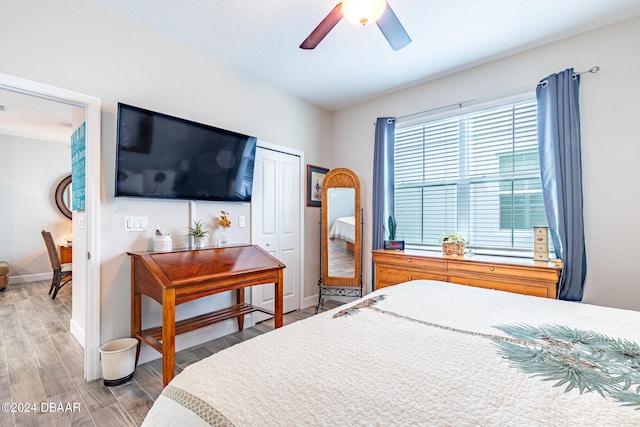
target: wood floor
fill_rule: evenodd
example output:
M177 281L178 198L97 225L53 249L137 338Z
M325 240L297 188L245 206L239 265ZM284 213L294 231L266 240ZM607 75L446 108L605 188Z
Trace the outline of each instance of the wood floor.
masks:
M71 286L62 288L54 301L47 295L49 283L43 282L9 285L6 292L0 293L0 400L3 405L0 414L0 426L139 426L153 402L162 390L161 363L160 359L137 366L133 380L120 386L106 387L101 380L86 382L83 378L83 349L68 332L71 313ZM273 320L268 320L248 329L176 353L176 373L199 360L242 341L249 339L273 329ZM284 325L313 315L314 307L284 315ZM328 300L323 309L334 308L339 304Z
M328 239L328 272L330 276L345 277L355 277L355 264L353 251L347 248L347 241L339 239L332 240Z

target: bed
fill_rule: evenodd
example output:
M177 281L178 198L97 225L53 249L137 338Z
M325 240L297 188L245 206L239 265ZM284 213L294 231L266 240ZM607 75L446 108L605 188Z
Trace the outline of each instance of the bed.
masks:
M331 228L329 233L329 237L331 241L335 241L336 239L346 241L346 248L351 251L353 251L355 239L355 216L350 216L348 217L341 217L337 218Z
M355 243L355 217L351 216L347 217L341 217L336 219L330 230L329 236L331 240L339 239L351 243Z
M198 425L273 426L346 425L487 425L592 426L640 425L640 312L636 312L540 298L441 282L421 280L381 289L353 302L235 345L188 367L171 381L151 407L144 424L149 426Z

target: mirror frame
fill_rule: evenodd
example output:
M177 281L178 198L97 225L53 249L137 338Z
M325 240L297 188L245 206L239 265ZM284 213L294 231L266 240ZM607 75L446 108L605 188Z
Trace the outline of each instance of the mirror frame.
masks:
M329 171L325 176L322 183L322 225L321 229L322 251L322 286L357 287L361 287L362 238L360 188L360 182L358 176L351 170L344 168L337 168ZM330 188L354 188L354 193L355 241L353 246L354 260L354 277L329 276L328 269L329 217L329 203L328 192Z
M72 213L71 208L64 203L64 194L67 190L71 184L73 176L69 175L62 179L56 188L55 193L55 202L57 207L62 214L68 219L72 219ZM71 203L71 199L69 194L69 203Z

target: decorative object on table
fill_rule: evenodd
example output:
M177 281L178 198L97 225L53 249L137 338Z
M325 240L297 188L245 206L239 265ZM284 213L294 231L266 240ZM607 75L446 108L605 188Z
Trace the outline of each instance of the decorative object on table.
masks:
M228 218L229 213L221 210L221 215L218 221L218 225L220 228L220 235L218 241L218 246L225 246L228 242L228 238L226 234L227 230L231 226L231 222Z
M172 240L170 234L164 234L158 229L156 229L154 239L154 251L159 252L167 252L172 251Z
M206 230L203 221L193 221L193 226L188 228L188 232L187 237L193 238L194 245L196 249L203 249L206 245L209 238L210 230Z
M322 188L322 183L325 176L329 171L328 169L308 164L307 167L307 206L319 207L321 206Z
M395 237L396 237L397 221L390 215L388 218L388 224L387 233L390 240L383 241L384 249L404 250L404 240L396 240Z
M533 227L534 233L534 261L549 261L548 227Z
M459 235L459 233L451 233L441 237L440 241L442 244L442 250L444 255L453 255L460 256L464 255L466 240Z

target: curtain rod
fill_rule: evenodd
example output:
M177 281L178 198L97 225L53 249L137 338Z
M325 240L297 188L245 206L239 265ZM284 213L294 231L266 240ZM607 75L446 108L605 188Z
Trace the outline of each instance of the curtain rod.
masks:
M447 111L445 110L456 108L454 107L461 108L465 105L477 101L481 100L472 99L460 102L459 102L445 106L423 111L403 116L388 118L389 123L395 120L400 119L405 119L426 114L429 113L433 113L442 110ZM600 66L594 66L589 69L584 71L578 72L574 72L573 75L574 78L579 75L591 73L595 74L600 70ZM527 86L514 89L510 90L509 92L514 92L529 88L531 86ZM540 82L536 83L536 86L545 83L545 80Z
M580 72L574 73L573 76L576 76L589 73L595 73L599 72L600 68L599 66L593 66L588 70Z
M601 68L597 66L593 66L588 70L580 72L574 72L572 77L574 79L578 76L589 73L597 73L600 69ZM544 80L539 82L536 84L543 87L543 88L547 86L548 82L547 80Z

